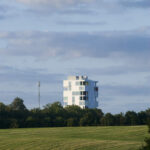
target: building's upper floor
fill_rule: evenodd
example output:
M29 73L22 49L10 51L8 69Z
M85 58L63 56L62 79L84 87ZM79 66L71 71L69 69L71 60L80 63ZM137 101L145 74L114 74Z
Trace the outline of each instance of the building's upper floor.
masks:
M86 76L68 76L68 80L87 80L89 78Z
M91 90L91 88L94 88L96 92L97 90L98 92L97 81L89 80L87 76L69 76L68 79L63 81L64 92L65 91L72 91L72 90L74 91L78 91Z

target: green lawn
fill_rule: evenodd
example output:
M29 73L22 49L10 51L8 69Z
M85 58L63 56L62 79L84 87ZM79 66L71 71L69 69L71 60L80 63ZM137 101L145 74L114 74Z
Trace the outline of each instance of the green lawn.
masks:
M40 128L18 129L12 129L0 130L0 150L137 150L144 140L145 136L148 136L147 130L148 130L146 126L137 126L127 127L123 126L125 127L75 127L53 128Z

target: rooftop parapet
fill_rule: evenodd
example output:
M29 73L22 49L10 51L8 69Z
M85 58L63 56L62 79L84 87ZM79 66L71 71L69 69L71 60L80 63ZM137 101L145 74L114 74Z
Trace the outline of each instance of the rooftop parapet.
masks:
M89 78L86 76L68 76L68 80L85 80Z

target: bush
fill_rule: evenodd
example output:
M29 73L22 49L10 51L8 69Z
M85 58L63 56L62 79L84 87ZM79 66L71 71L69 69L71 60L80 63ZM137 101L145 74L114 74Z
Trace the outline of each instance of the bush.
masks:
M146 138L145 139L145 145L144 145L139 149L142 150L150 150L150 137ZM149 130L148 131L150 135L150 123L148 126Z

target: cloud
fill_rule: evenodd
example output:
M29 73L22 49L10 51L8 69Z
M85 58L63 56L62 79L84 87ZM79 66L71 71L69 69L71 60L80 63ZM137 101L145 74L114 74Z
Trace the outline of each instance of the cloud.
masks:
M28 8L24 10L26 14L27 13L29 14L44 15L52 15L56 14L67 15L79 14L88 15L93 15L97 14L97 11L94 9L93 9L91 5L93 5L97 0L63 0L14 0L18 3L20 3L27 7ZM99 0L102 1L104 0Z
M4 3L0 4L0 20L2 20L16 17L18 16L18 12L15 12L18 10L17 7L9 4L2 4Z
M4 19L5 17L2 15L0 15L0 20Z
M23 4L29 7L29 12L41 14L43 13L52 14L53 12L61 14L81 14L86 15L93 14L91 15L97 14L104 11L105 12L118 12L122 11L122 5L116 0L110 1L112 0L17 0L15 1Z
M150 1L148 0L120 0L112 0L114 1L108 0L16 0L17 2L22 3L28 6L34 10L40 10L40 12L55 11L61 9L69 9L64 12L68 12L79 13L77 12L83 13L88 11L86 10L89 10L92 12L96 12L98 9L98 11L103 10L106 12L107 11L112 13L113 12L121 12L127 10L122 8L146 8L150 7ZM92 11L91 10L95 7L95 11Z
M18 0L16 1L21 2L27 4L39 4L37 5L46 4L44 5L51 4L56 5L65 4L69 4L82 3L87 2L85 3L90 2L96 1L94 0L77 0L79 1L73 0Z
M77 57L96 57L100 58L112 55L117 57L127 55L130 57L135 57L147 58L150 52L150 45L149 43L150 39L150 35L144 32L139 32L135 31L125 32L121 31L119 32L104 32L94 33L96 32L89 33L79 32L77 33L73 32L67 33L69 32L56 33L58 32L22 32L0 33L1 39L7 41L7 46L2 50L0 50L0 54L20 56L31 56L42 59L47 59L51 57L59 57L64 59L68 57L76 58Z
M8 8L9 7L5 5L1 5L0 3L0 15L2 13L6 13L6 12Z
M100 108L106 113L110 112L115 114L118 113L122 112L124 113L130 110L133 110L137 112L143 111L149 107L149 97L135 97L125 96L121 96L119 97L102 97L99 101L99 108Z
M129 7L142 8L149 8L150 6L150 1L148 0L131 0L133 1L129 0L124 0L120 1L120 4L124 6L125 7Z
M125 64L122 64L117 66L113 66L113 65L108 67L104 67L98 66L94 68L78 68L74 69L80 74L84 74L82 73L90 75L95 74L93 75L108 76L118 76L127 74L131 73L129 74L144 73L150 73L150 64L140 64L142 63L138 64L139 63L132 64L125 62Z
M71 21L59 21L56 23L64 25L78 25L82 26L80 25L89 26L93 26L100 25L104 25L107 23L103 22L95 22L81 21L73 21L75 22Z
M67 6L70 5L74 5L88 3L94 3L92 2L97 0L77 0L79 1L73 0L17 0L15 1L19 2L32 6L36 7L34 6L44 6L48 7L46 6L52 7L59 8L63 7L67 5Z
M120 86L116 85L118 86L114 85L101 85L100 89L103 96L107 96L108 95L114 97L112 96L117 96L115 97L120 96L150 96L149 90L150 92L150 86L126 86L118 85Z
M8 6L2 5L0 5L0 20L5 19L7 16L8 11L6 10L8 10Z
M55 101L61 101L62 99L62 89L62 80L65 78L63 73L48 73L48 71L44 69L35 69L31 68L23 69L19 69L9 66L0 65L0 83L1 81L0 90L0 96L1 94L0 100L6 104L7 104L11 103L14 98L18 96L19 97L23 98L25 103L29 109L30 108L36 107L38 106L37 99L38 94L37 83L39 81L41 81L41 104L42 106L48 104L46 103L51 103Z
M5 90L1 91L0 92L0 96L1 94L0 101L1 102L5 103L3 104L8 104L12 103L13 99L17 97L19 97L23 99L24 100L24 104L26 105L28 109L33 109L31 108L39 107L38 96L38 92L36 87L35 86L35 90L34 92L28 91L8 91L10 90L4 91ZM49 92L51 91L47 92L41 91L41 106L43 106L49 103L53 103L57 101L63 102L62 101L62 93L57 91L58 92Z
M0 82L3 83L9 82L12 83L20 82L21 83L35 84L36 82L40 81L45 84L50 83L48 84L52 83L51 84L61 83L63 78L64 78L64 74L46 73L48 71L41 69L29 69L31 68L25 69L18 69L8 66L0 66Z
M62 10L57 11L58 14L65 14L63 15L70 14L68 15L72 14L71 15L75 14L79 14L80 16L80 14L87 15L97 15L98 13L98 12L92 9L85 7L81 7L83 8L78 7L74 8L70 7Z

